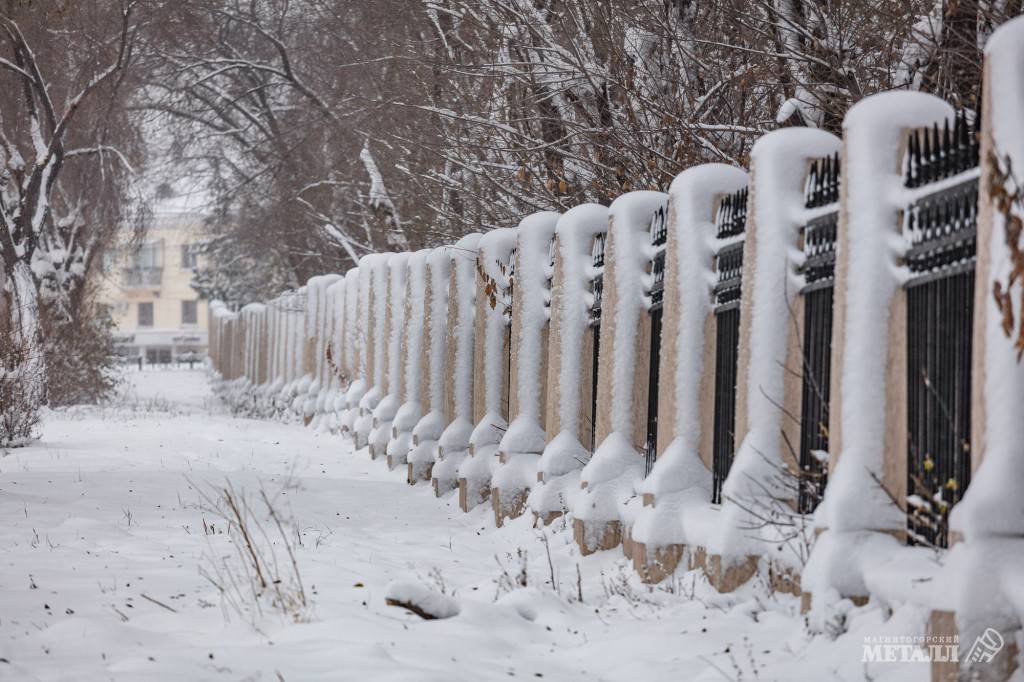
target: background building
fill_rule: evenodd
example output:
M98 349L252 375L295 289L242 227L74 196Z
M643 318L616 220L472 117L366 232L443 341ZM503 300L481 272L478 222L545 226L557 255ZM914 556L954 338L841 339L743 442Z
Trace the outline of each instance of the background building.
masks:
M166 213L156 215L142 245L112 251L105 264L105 276L102 299L109 307L115 324L118 350L125 358L133 361L141 357L149 364L194 360L205 356L207 348L207 302L201 300L191 284L203 231L202 215L195 213Z

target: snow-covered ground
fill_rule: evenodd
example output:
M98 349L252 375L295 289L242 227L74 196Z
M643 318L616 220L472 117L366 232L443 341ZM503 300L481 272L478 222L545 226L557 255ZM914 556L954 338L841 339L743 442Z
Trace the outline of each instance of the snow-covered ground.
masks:
M880 608L855 609L847 616L848 633L836 640L807 636L796 599L749 586L735 595L718 595L693 574L681 575L672 585L644 588L617 551L581 558L561 523L540 531L524 516L495 529L490 504L462 514L454 498L435 499L426 486L407 487L403 470L390 472L342 439L296 425L237 419L220 412L203 371L167 370L128 373L128 389L115 407L74 409L48 415L38 444L0 454L0 680L471 680L522 678L562 680L863 680L862 637L915 633L917 613L896 611L883 625ZM263 597L259 614L234 609L203 574L230 567L243 595L248 586L231 531L209 506L227 483L262 517L259 490L267 492L291 542L309 606L283 616ZM384 602L391 581L419 583L454 596L461 612L453 618L427 621ZM283 576L291 575L286 549L270 519L252 542L264 552L271 541ZM926 679L926 664L895 664L888 672L896 679ZM526 587L518 587L523 562Z

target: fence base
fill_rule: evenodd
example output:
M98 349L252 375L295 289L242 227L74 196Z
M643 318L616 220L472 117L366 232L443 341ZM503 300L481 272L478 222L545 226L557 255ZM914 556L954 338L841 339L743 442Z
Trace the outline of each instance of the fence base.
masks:
M517 518L525 512L528 495L528 491L522 490L512 492L506 491L503 496L501 490L497 488L492 488L490 497L495 518L495 522L498 527L502 526L505 519L512 519Z
M647 584L657 584L674 573L686 554L686 546L682 544L677 544L649 547L644 542L632 541L632 558L634 569L639 575L642 581Z
M589 522L576 518L574 522L574 537L582 555L588 555L600 550L612 549L620 545L622 540L622 530L620 521L598 522Z

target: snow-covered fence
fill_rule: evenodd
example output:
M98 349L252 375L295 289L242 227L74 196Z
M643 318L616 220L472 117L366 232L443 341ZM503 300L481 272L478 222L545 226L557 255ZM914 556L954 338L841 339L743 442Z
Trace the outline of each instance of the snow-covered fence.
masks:
M658 211L664 209L668 195L659 192L641 191L626 194L614 201L609 210L609 225L605 248L598 387L597 440L600 444L582 471L580 487L570 500L577 542L584 553L615 547L622 541L623 508L643 476L643 456L647 439L648 375L651 341L651 317L648 312L652 282L650 271L653 252L651 245L651 223Z
M408 454L412 444L412 432L422 415L424 396L422 392L422 371L427 308L426 304L429 293L428 260L431 250L425 249L412 254L408 259L405 290L401 304L404 306L401 357L402 368L401 403L393 419L390 436L386 446L388 469L393 469L406 464Z
M516 230L512 228L500 228L482 235L478 246L475 307L474 402L473 416L475 425L469 439L467 456L458 467L459 506L466 512L489 499L491 478L498 445L508 426L510 377L511 370L510 351L511 304Z
M1019 221L1024 219L1021 170L1024 166L1024 81L1024 17L1007 23L992 36L986 47L981 129L974 335L972 370L971 458L972 480L950 516L950 534L957 540L936 583L944 586L932 593L932 630L957 632L961 642L970 642L991 627L1001 633L1006 645L988 670L984 663L972 662L977 668L963 672L998 679L1008 678L1014 668L1024 668L1019 645L1024 614L1024 563L1019 559L1024 548L1024 508L1020 503L1024 482L1024 454L1021 442L1021 411L1024 404L1024 370L1019 357L1019 330L1005 324L1022 310L1010 301L1021 301L1022 281L1011 274L1019 267Z
M568 509L568 498L579 485L579 472L587 461L594 446L594 407L596 403L601 302L600 290L603 274L604 242L608 221L608 208L594 204L585 204L572 208L561 216L556 227L556 247L553 267L547 386L548 390L545 425L547 442L537 466L536 484L530 494L528 503L533 512L547 524Z
M547 441L544 423L548 393L547 378L551 285L555 244L555 229L560 214L545 212L534 214L524 219L517 228L517 244L513 269L515 284L511 301L510 372L510 424L498 444L497 459L491 484L491 498L496 522L500 527L505 517L517 517L524 511L527 497L536 480L537 463Z
M358 402L352 428L357 447L367 447L373 424L373 413L385 395L386 365L387 352L386 333L388 265L390 254L369 254L360 260L360 271L366 273L366 281L361 283L362 308L361 316L363 324L359 327L365 357L366 387Z
M439 247L429 252L425 263L422 323L422 360L418 359L420 389L419 396L421 416L412 428L407 463L407 481L410 485L431 479L433 465L436 459L437 442L448 423L445 387L445 376L451 369L448 362L449 294L451 287L453 247Z
M458 471L468 454L471 436L474 428L474 408L477 395L475 376L477 352L477 310L484 292L477 290L479 261L482 235L475 233L461 238L452 249L448 299L448 321L444 394L445 413L448 423L437 439L437 447L433 453L426 449L422 451L422 459L430 469L431 483L436 495L440 496L458 486Z
M376 345L382 352L383 367L382 398L372 413L371 428L368 438L370 458L384 457L391 434L392 423L402 402L402 390L404 375L403 353L405 326L405 306L406 284L410 254L396 253L388 255L383 300L383 330L381 342Z
M636 510L631 531L633 562L647 579L654 580L672 571L683 558L686 545L695 548L707 540L699 531L706 525L700 517L709 506L711 494L712 428L714 422L715 334L714 301L714 257L719 245L716 222L722 202L747 185L747 174L736 168L719 164L710 164L688 169L675 178L669 190L668 235L667 239L661 374L659 404L659 452L653 468L638 489L643 507Z
M234 313L217 303L210 306L210 360L222 379L272 405L264 412L301 415L406 468L409 483L430 480L437 496L457 488L464 511L490 500L498 525L528 509L545 523L566 514L582 553L622 546L645 581L658 581L680 568L701 568L719 590L730 590L760 572L776 590L803 591L814 621L842 599L910 603L930 615L930 630L972 637L991 625L1009 638L1021 625L1024 462L1018 436L1024 377L1017 355L1020 287L1019 221L1024 200L1014 169L1024 168L1024 83L1024 19L1002 27L988 46L980 157L973 112L959 112L930 94L891 92L867 98L847 112L842 138L800 127L769 133L752 147L751 173L715 163L690 169L677 176L668 194L633 191L606 208L593 205L526 217L519 226L466 237L453 246L407 254L371 254L343 277L312 278L304 288Z
M803 280L799 277L801 228L815 215L815 209L805 209L804 190L813 160L837 153L841 140L823 131L795 128L776 131L761 138L752 149L750 192L743 256L743 290L740 307L734 439L737 447L722 484L722 513L718 528L706 548L711 577L719 589L728 589L756 570L757 556L766 555L781 573L797 573L806 559L806 536L790 537L790 510L798 507L799 455L794 447L795 425L787 416L799 413L802 391L802 342L799 323Z

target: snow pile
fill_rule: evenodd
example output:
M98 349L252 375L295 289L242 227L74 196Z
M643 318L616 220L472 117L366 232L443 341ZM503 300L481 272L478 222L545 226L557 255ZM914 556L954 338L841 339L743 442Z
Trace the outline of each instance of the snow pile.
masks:
M385 395L372 413L372 426L368 441L371 457L384 456L392 431L392 423L402 402L402 390L404 370L403 358L406 285L410 253L391 253L388 258L386 292L385 299L384 350L385 378L384 387Z
M475 359L475 379L482 388L482 408L483 415L472 430L469 442L469 456L458 468L460 488L465 480L466 504L471 508L489 496L490 481L499 442L507 428L505 399L508 388L507 373L510 302L509 291L512 281L512 259L516 242L516 229L500 227L485 234L480 238L477 263L485 288L490 287L493 291L480 291L476 306L483 337L477 339L477 348L483 357Z
M552 277L551 249L559 214L552 212L540 212L523 219L517 229L517 247L513 309L512 360L516 363L512 373L515 378L515 414L498 446L501 463L494 472L493 486L501 492L499 516L520 511L524 492L528 492L536 481L536 464L546 444L546 435L542 421L546 388L547 351Z
M887 412L886 392L892 378L887 375L887 355L883 350L889 346L890 305L902 281L897 261L907 246L895 231L899 223L901 175L893 150L900 149L904 131L951 117L952 107L934 96L911 92L888 92L865 98L852 107L844 119L843 181L847 200L841 206L838 250L846 250L847 275L844 294L845 309L837 305L834 332L846 340L840 363L840 399L838 415L842 444L816 517L825 534L839 536L816 548L803 574L804 590L818 592L844 585L843 595L867 595L867 587L848 556L863 531L903 530L906 518L876 481L882 480Z
M708 533L697 522L703 514L687 514L687 510L706 506L711 496L711 475L700 455L702 408L710 398L702 392L706 374L715 372L715 367L704 367L704 348L714 340L705 338L706 323L713 313L713 260L718 244L715 221L720 200L747 185L748 176L742 169L722 164L707 164L683 171L674 180L669 190L668 239L670 255L666 262L665 285L666 304L675 301L678 308L677 327L664 332L676 334L675 358L662 357L662 367L675 366L675 374L670 378L675 392L674 413L662 416L672 424L672 440L664 452L659 453L652 471L638 490L654 497L654 505L641 509L631 532L634 539L652 546L674 544L704 544ZM684 525L685 516L690 516L692 533L687 535Z
M601 369L611 371L611 394L606 397L610 414L610 431L581 472L581 488L570 502L575 517L594 524L620 521L621 508L634 493L643 476L643 459L637 450L641 445L633 440L638 424L634 424L634 384L637 379L638 329L641 324L641 315L646 314L650 277L648 270L652 253L649 231L652 215L667 202L667 194L651 191L639 191L625 194L616 199L609 208L609 233L606 250L605 298L604 311L612 316L602 324L602 339L611 342L601 344ZM588 532L598 532L596 528L588 527Z
M458 470L467 455L473 427L473 409L475 394L476 298L478 251L483 236L475 233L464 237L451 249L452 268L448 309L451 322L450 339L447 344L447 370L445 376L445 399L446 416L450 421L438 438L431 475L434 488L439 495L457 486ZM425 453L425 459L431 456Z
M385 593L386 603L391 606L398 606L406 609L425 619L443 619L453 617L459 614L460 610L459 602L452 597L437 591L417 582L403 581L393 581L387 585Z
M581 355L593 300L592 286L596 272L592 265L592 250L594 238L608 230L608 208L595 204L584 204L568 210L559 220L556 229L557 235L560 273L556 273L556 285L561 286L554 294L551 309L551 332L552 356L558 358L557 379L548 386L548 400L555 402L555 423L556 435L545 447L537 467L541 479L530 494L529 505L542 519L564 511L568 505L568 496L578 488L579 472L590 457L590 451L580 443L582 380L585 359Z
M423 343L425 333L426 301L428 293L427 264L430 248L412 254L408 260L408 272L404 298L405 313L404 326L400 333L403 337L402 360L404 373L401 390L403 401L394 418L391 437L386 446L389 467L404 465L412 442L412 431L422 415L421 386Z

